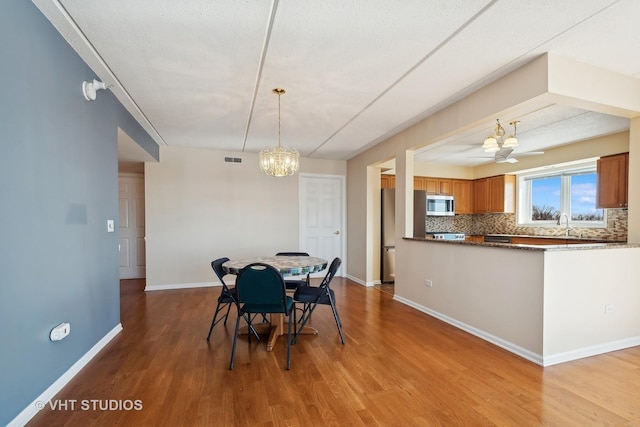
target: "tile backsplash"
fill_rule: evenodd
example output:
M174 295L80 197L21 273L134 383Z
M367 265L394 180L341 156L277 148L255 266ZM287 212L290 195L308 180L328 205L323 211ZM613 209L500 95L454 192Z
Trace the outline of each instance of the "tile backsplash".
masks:
M495 213L495 214L457 215L451 217L426 217L426 231L460 232L469 235L502 234L552 236L563 236L565 232L564 226L542 227L520 227L516 225L516 214ZM624 209L606 209L607 223L606 228L574 228L571 233L574 236L625 241L627 240L627 225L628 211Z

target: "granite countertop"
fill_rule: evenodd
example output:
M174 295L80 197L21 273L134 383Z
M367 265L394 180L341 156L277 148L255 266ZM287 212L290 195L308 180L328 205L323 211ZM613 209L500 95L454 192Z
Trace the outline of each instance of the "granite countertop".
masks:
M404 240L424 241L425 242L440 244L448 244L474 246L493 247L534 251L553 251L605 249L634 248L640 247L640 244L629 244L625 242L599 243L586 243L582 244L576 243L561 245L541 245L521 244L499 243L494 243L474 242L459 240L435 240L430 238L410 237L403 237Z
M519 238L517 237L524 238L547 239L556 239L578 241L583 241L586 243L628 243L624 240L614 240L591 237L566 236L562 235L557 236L543 235L534 235L512 234L487 234L487 236L506 237Z

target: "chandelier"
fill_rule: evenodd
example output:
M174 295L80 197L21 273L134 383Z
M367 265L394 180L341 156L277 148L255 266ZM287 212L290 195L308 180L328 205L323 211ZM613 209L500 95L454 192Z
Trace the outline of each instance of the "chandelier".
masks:
M521 122L516 120L509 123L514 128L514 132L508 138L504 139L506 132L500 123L498 118L496 121L496 127L493 136L490 136L485 139L482 147L486 153L498 152L502 148L513 148L519 145L516 137L517 129L517 125Z
M260 168L265 174L276 177L289 176L295 174L299 168L299 152L295 149L281 146L280 137L281 133L280 128L280 96L286 92L281 88L276 88L272 91L278 95L278 147L267 147L262 150L259 155Z

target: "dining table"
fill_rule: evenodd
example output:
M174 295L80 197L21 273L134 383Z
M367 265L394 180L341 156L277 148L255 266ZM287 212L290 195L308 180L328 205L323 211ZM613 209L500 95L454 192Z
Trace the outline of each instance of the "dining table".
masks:
M254 257L233 259L226 262L222 265L223 270L228 274L238 275L241 269L250 264L257 263L262 263L270 265L277 269L283 277L294 276L300 276L322 271L327 267L328 261L322 258L307 256L258 256ZM270 315L269 323L255 324L252 325L258 334L269 334L266 347L268 351L272 351L278 337L286 333L284 326L284 315L274 313ZM318 331L314 328L307 326L299 333L317 335ZM248 327L241 328L241 333L248 334ZM287 290L287 293L293 294L296 290Z

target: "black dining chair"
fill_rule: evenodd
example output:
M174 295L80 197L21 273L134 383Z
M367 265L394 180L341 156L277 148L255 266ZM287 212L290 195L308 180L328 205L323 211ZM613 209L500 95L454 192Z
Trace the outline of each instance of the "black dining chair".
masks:
M222 286L221 292L218 298L216 307L210 327L210 329L206 340L210 342L210 338L215 325L224 319L224 325L226 325L231 306L236 303L237 294L236 289L227 285L224 280L224 276L227 274L222 267L225 262L229 261L229 258L224 257L215 260L211 262L211 267L218 278ZM254 328L250 327L251 331L256 338L260 340L259 336ZM226 309L226 311L222 316L218 318L218 314Z
M289 290L294 290L301 286L309 286L310 282L310 274L307 275L305 280L299 279L286 279L285 282L286 288ZM307 256L305 257L311 256L305 252L278 252L275 256Z
M337 257L332 262L327 273L318 287L312 286L299 287L295 292L293 297L295 302L304 304L300 321L300 326L293 339L293 343L295 343L302 330L310 318L313 312L316 308L318 304L326 305L330 305L332 309L334 318L338 329L342 344L345 344L344 338L341 326L342 326L335 302L335 292L330 288L330 284L341 264L341 259Z
M292 337L291 333L292 325L296 323L294 304L292 297L286 295L286 289L284 279L278 270L268 264L260 263L254 263L248 265L241 270L236 281L238 316L236 322L233 344L229 366L229 370L233 369L235 353L241 317L245 318L248 322L249 327L251 327L251 315L258 313L278 313L288 316L287 353L286 369L290 370L290 361Z

